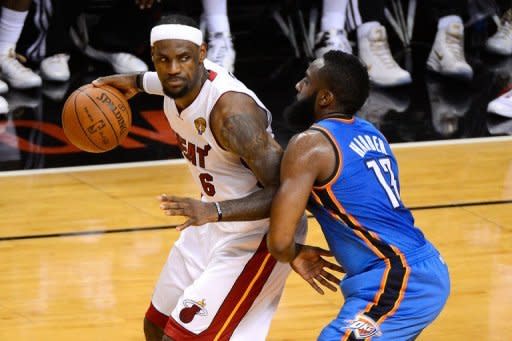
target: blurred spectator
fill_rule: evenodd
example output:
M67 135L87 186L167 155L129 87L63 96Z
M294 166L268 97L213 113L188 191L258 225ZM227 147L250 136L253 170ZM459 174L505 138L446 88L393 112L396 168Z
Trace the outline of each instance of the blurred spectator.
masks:
M70 52L78 46L84 54L93 59L107 63L113 68L116 73L126 73L144 71L148 69L146 63L136 56L142 52L149 52L147 40L151 27L158 18L155 2L139 0L112 0L109 7L91 8L91 1L44 0L34 0L36 4L34 22L38 36L27 49L27 55L31 60L36 62L40 61L40 73L45 80L56 81L67 81L70 77L69 63ZM91 25L84 26L82 30L73 29L74 34L70 37L70 29L75 27L79 16L87 11L93 11L96 22ZM48 23L44 28L41 23Z
M512 54L512 1L501 1L509 4L507 8L505 4L500 5L504 14L501 18L500 23L495 34L488 39L486 43L487 50L494 53L505 56L511 56Z
M210 60L224 67L230 72L234 72L234 66L236 54L233 45L232 38L227 11L227 0L202 0L203 8L203 17L206 22L206 28L208 32L208 50L207 55Z
M352 53L352 48L349 42L345 30L347 16L351 25L357 28L357 39L360 59L367 65L371 81L375 84L383 87L396 86L411 83L411 75L397 64L391 53L388 42L386 28L381 24L385 19L384 14L385 0L323 0L321 27L316 39L315 51L316 57L320 57L330 49L341 50L348 53ZM350 7L350 17L346 10Z
M2 78L8 82L11 87L22 89L31 88L40 86L42 82L41 78L30 69L22 65L19 61L24 59L16 54L16 45L21 34L31 1L32 0L7 0L3 1L0 16L0 69L2 73ZM0 113L7 113L8 109L8 104L4 97L0 97ZM0 94L8 92L8 87L6 83L0 80Z

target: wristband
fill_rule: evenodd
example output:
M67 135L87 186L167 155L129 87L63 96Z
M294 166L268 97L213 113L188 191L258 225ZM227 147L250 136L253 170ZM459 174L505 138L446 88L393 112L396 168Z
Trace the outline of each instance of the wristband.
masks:
M141 72L136 75L136 86L140 92L145 92L144 87L143 81L145 72Z
M214 202L215 206L217 211L218 219L217 221L221 221L222 219L222 211L220 207L220 204L218 202Z

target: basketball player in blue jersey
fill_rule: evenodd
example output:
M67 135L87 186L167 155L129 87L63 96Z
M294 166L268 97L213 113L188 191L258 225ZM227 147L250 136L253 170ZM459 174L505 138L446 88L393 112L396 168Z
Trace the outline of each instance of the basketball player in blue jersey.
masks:
M336 278L321 267L319 248L294 243L297 223L307 207L319 222L332 253L346 273L340 285L345 301L337 317L324 328L318 340L414 340L440 313L449 295L450 283L447 267L439 253L414 224L413 216L400 199L400 186L397 162L384 136L367 121L354 117L367 98L369 89L367 70L356 57L339 51L331 51L310 65L304 78L297 84L298 100L288 109L288 116L304 120L308 117L314 120L314 125L291 140L284 154L281 166L281 183L272 205L270 230L266 240L271 254L281 262L291 262L292 267L314 288L322 293L321 285L331 288Z

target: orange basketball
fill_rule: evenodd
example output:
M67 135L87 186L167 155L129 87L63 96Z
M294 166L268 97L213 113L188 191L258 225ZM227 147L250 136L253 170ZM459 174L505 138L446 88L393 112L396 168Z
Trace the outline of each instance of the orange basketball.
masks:
M64 105L62 113L62 126L65 134L69 141L82 150L94 153L99 153L108 151L119 145L127 135L131 126L131 110L129 104L122 94L115 88L108 86L96 87L90 84L78 88L69 96Z

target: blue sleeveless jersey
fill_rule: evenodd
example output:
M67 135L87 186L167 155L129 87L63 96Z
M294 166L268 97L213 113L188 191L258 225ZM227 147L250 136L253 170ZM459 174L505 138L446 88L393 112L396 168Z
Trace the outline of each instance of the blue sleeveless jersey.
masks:
M400 187L398 166L395 158L385 137L370 123L362 119L354 118L350 120L335 118L328 118L318 122L310 128L321 131L332 143L337 153L337 170L331 179L314 187L308 207L320 224L330 248L337 260L344 268L349 276L363 272L375 266L389 265L399 278L404 276L408 257L427 243L422 232L414 226L413 216L400 200Z

